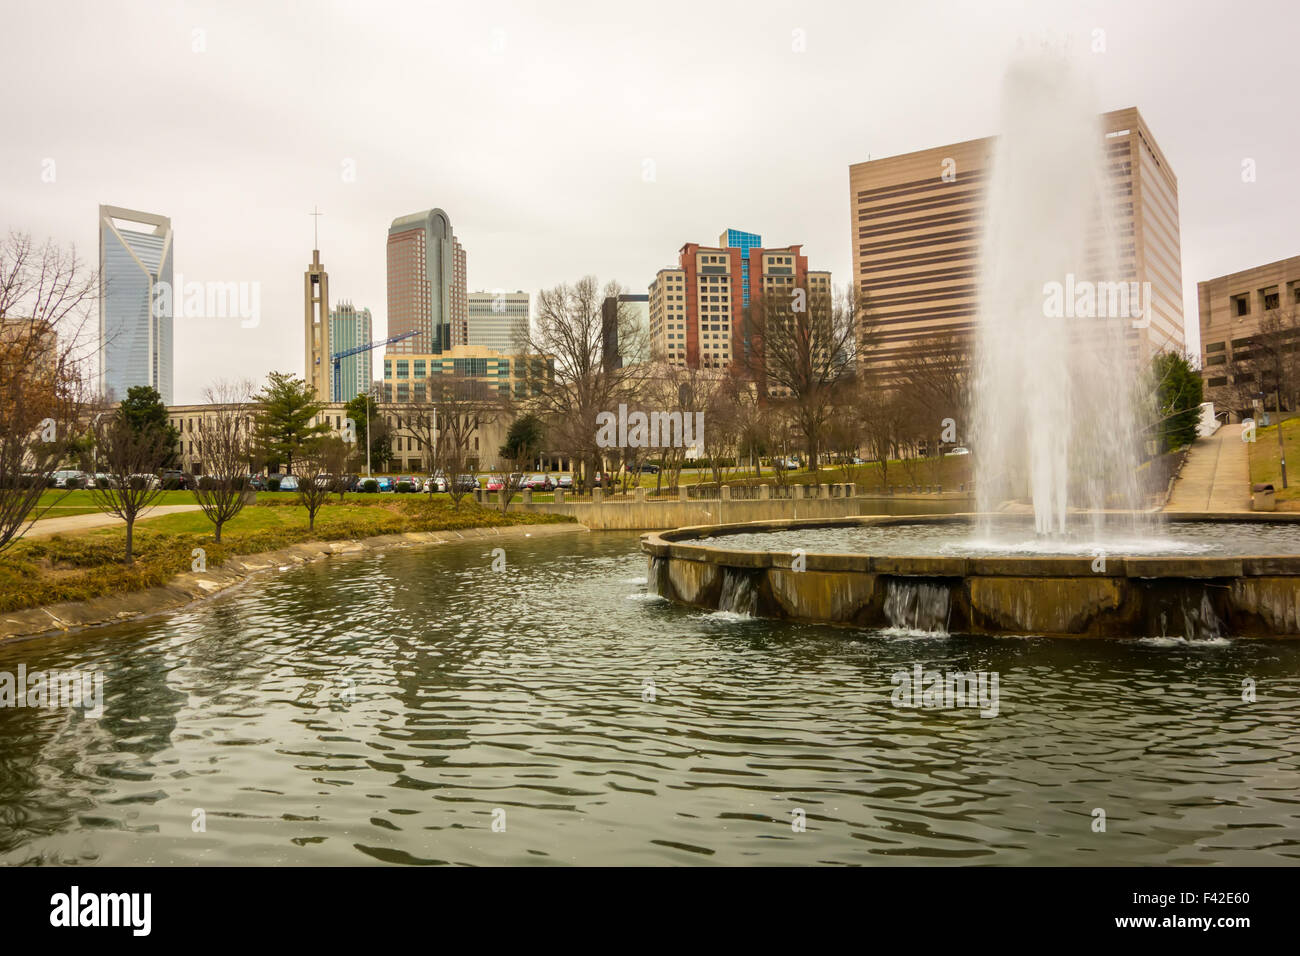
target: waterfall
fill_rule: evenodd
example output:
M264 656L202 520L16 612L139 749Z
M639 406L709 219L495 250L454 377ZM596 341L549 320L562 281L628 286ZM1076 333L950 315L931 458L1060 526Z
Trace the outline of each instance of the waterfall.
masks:
M1184 626L1184 636L1187 641L1216 640L1223 638L1223 625L1214 609L1207 590L1201 587L1198 601L1191 595L1185 594L1181 602Z
M901 630L947 636L950 611L950 590L946 585L903 579L892 579L887 582L884 612L893 627Z
M1159 640L1184 640L1190 643L1220 641L1227 637L1225 624L1218 615L1212 595L1212 587L1198 582L1163 583L1149 593L1146 600L1148 605L1147 636Z
M752 573L724 566L722 586L719 598L718 610L751 617L755 616L757 601L757 588Z
M667 558L652 555L649 560L649 565L647 579L647 589L649 593L656 594L666 598L670 597L669 567Z

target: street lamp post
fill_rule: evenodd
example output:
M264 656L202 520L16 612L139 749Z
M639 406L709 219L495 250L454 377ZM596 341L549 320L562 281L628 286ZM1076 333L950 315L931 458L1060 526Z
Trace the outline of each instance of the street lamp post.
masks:
M1280 398L1280 381L1276 387L1275 393L1276 397L1277 413L1278 419L1277 424L1282 486L1285 490L1288 486L1285 453L1285 449L1282 431L1281 403Z

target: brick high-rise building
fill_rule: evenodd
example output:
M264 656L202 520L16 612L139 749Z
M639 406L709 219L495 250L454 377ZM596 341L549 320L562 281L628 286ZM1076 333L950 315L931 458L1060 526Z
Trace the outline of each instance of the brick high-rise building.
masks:
M870 369L884 370L947 335L969 337L975 329L985 201L995 140L990 137L850 165L850 193L854 281L861 296L865 296L874 330L873 346L863 358ZM1162 349L1185 350L1177 179L1136 107L1101 115L1105 155L1115 206L1115 226L1121 241L1120 280L1151 283L1153 314L1148 327L1130 329L1130 343L1141 357Z
M468 301L465 251L454 234L448 216L440 209L431 209L395 219L389 229L387 244L388 290L388 332L391 336L414 330L416 335L388 347L388 353L436 354L468 341Z
M809 293L830 292L830 272L809 270L801 245L767 248L737 240L734 244L712 247L687 242L680 250L678 267L660 270L648 290L651 358L675 365L696 368L726 368L749 360L745 310L747 306L757 309L762 295L786 288L805 288ZM759 237L730 229L722 235L727 241L730 233L755 239Z

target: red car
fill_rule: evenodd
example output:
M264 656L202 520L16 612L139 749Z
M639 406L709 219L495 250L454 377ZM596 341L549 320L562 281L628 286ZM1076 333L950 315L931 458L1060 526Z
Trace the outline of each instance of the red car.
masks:
M488 478L486 486L486 490L490 491L501 491L504 487L504 480L502 476L494 475Z

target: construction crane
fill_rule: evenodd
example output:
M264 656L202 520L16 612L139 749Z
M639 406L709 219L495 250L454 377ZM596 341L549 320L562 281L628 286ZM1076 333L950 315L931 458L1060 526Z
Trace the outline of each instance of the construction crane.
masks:
M417 331L411 331L390 337L386 340L363 345L342 351L331 356L333 367L333 390L332 401L341 403L341 360L345 358L383 346L388 346L415 335Z

